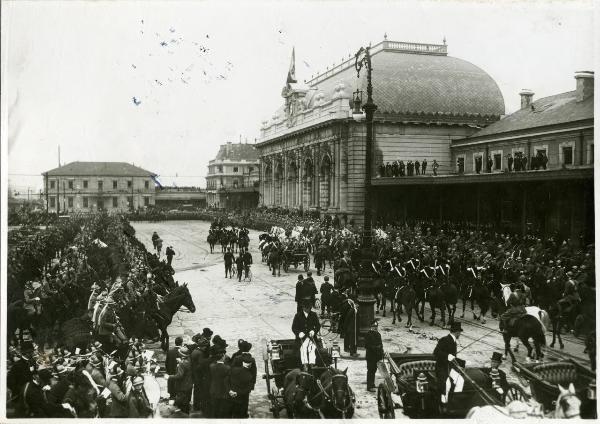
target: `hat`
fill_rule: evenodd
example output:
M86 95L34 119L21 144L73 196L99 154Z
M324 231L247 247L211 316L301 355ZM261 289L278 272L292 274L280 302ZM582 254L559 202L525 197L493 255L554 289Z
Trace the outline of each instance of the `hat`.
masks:
M210 355L213 356L221 355L226 353L226 351L225 347L218 345L213 345L211 346L210 347Z
M303 276L301 273L298 277L299 282L300 281L303 280Z
M370 324L372 326L378 326L379 319L377 318L376 318L372 320Z
M214 334L212 330L209 328L204 328L202 331L202 335L209 338Z
M144 378L141 376L136 376L133 380L133 385L135 386L139 385L143 385L144 383Z
M241 361L245 363L251 363L253 358L252 357L249 353L245 352L240 355L240 357Z
M455 321L451 323L450 331L451 333L456 332L462 332L463 330L460 322L456 321Z
M493 352L491 359L492 361L501 362L502 362L502 354L499 352Z
M220 347L225 348L228 346L228 345L225 340L222 339L219 335L215 335L213 338L213 344Z
M244 340L243 339L241 344L238 344L239 348L242 352L249 352L251 349L252 348L252 344L249 342Z
M307 274L308 277L312 276L312 272L310 271L308 271Z
M324 281L329 281L329 276L325 276L324 279Z
M186 358L190 355L190 351L186 345L179 350L179 355L184 358Z
M102 364L102 362L100 358L96 355L92 355L90 358L90 363L94 366L98 366Z
M124 370L118 365L120 364L114 364L110 369L110 374L113 376L119 376L123 374L124 372Z

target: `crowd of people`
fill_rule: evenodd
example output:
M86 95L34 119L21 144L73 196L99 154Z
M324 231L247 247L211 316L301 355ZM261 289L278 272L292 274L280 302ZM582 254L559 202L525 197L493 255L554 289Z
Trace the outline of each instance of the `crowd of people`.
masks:
M398 161L396 160L390 163L389 161L384 164L379 165L378 174L379 177L400 177L418 175L427 175L427 171L428 163L426 158L422 162L415 160L416 161L408 160L406 163L402 160ZM434 159L431 167L433 175L436 176L439 168L439 163Z

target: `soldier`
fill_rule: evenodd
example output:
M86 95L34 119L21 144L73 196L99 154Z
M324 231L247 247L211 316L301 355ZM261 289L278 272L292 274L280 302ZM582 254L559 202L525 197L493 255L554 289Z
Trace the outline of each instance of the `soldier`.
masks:
M167 258L167 262L170 267L171 265L172 261L174 254L175 256L175 252L172 247L173 246L168 246L165 252Z
M245 273L244 278L248 278L248 274L251 266L253 262L252 257L250 253L248 248L246 246L244 254L243 252L244 272Z
M400 177L404 177L405 175L405 165L403 161L401 160L400 159L399 166L399 173Z
M385 176L388 177L392 177L392 166L389 161L388 163L387 161L385 168Z
M521 304L518 294L512 293L507 301L508 309L502 315L500 319L500 330L504 332L508 332L508 328L512 327L517 319L527 314L525 307Z
M238 277L238 282L241 282L242 277L244 269L244 260L242 254L242 252L239 252L238 256L235 261L236 262L236 266Z
M394 161L392 165L392 177L398 177L398 162L396 161Z
M425 175L426 173L427 165L427 161L425 158L422 162L421 169L422 175Z
M40 315L41 311L40 298L38 294L38 290L42 285L38 282L27 281L25 284L23 307L27 314L30 319L31 319L37 315Z
M381 335L378 331L378 321L376 318L371 324L371 328L365 336L365 343L367 367L367 390L371 392L375 392L375 376L378 361L383 360L383 348Z
M417 159L414 163L415 173L415 175L420 175L420 163Z

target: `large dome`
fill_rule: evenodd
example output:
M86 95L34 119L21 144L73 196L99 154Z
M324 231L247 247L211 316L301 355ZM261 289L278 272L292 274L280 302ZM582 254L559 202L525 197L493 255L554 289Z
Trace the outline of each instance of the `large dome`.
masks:
M409 52L405 49L383 48L373 48L372 59L373 73L372 71L373 99L378 108L377 114L411 114L422 113L431 114L478 115L499 116L505 113L504 99L497 84L485 71L466 61L438 53ZM357 78L353 59L339 67L339 72L335 68L307 82L311 89L307 94L304 107L311 109L318 93L323 93L325 101L331 99L338 85L343 82L347 93L357 90ZM366 73L363 69L358 83L366 101ZM418 44L407 44L411 46L425 46ZM400 43L396 45L408 45Z

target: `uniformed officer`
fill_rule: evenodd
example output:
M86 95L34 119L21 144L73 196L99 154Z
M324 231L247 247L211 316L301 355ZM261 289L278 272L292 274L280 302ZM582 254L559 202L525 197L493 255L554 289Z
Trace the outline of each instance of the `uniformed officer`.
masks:
M378 331L378 320L376 319L371 323L371 327L365 336L365 343L367 367L367 390L371 392L375 392L375 376L378 361L383 360L383 348L381 335Z

